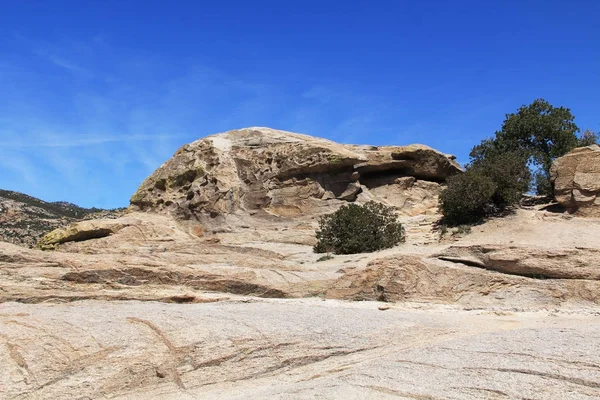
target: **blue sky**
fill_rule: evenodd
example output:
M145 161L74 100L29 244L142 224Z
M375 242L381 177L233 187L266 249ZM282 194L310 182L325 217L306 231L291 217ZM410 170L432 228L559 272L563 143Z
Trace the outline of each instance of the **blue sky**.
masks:
M570 107L580 128L600 129L600 2L594 0L554 1L415 1L388 0L220 1L68 1L0 0L0 188L20 191L49 201L66 200L83 206L124 207L140 182L182 145L210 134L248 126L266 126L324 137L341 142L377 145L423 143L467 161L470 148L499 129L505 115L541 96L554 105Z

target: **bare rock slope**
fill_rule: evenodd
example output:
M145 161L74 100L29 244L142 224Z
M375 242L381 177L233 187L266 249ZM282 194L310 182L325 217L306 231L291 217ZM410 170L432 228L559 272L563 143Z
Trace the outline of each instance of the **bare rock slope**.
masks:
M142 184L127 215L120 218L78 222L48 234L40 246L54 251L34 250L0 242L0 399L93 398L142 399L259 398L406 399L592 399L600 397L600 263L600 219L556 214L532 207L478 226L467 236L442 237L435 230L437 193L444 178L458 171L451 158L422 146L374 149L367 146L344 146L323 140L261 128L236 131L203 139L183 148ZM406 244L375 253L339 256L323 261L312 250L318 216L349 202L372 199L395 205L408 234Z

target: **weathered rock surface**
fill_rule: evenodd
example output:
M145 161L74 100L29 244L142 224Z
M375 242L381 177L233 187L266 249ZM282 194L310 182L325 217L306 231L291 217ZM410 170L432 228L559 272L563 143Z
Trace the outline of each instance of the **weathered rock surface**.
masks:
M528 278L511 274L504 274L471 267L471 262L463 258L459 264L446 263L413 255L403 255L374 260L368 264L366 269L351 269L328 288L326 297L334 299L384 301L392 302L415 301L424 301L461 304L473 307L485 307L495 304L500 304L524 307L535 307L540 304L553 307L558 307L573 302L588 302L593 305L600 304L600 282L596 280L576 280L566 279L548 280ZM455 262L459 258L449 257ZM593 261L594 257L586 260Z
M434 227L440 182L458 169L451 157L420 146L385 148L339 145L332 142L259 127L213 136L185 146L141 186L126 217L79 223L47 236L55 251L32 250L0 242L0 398L21 399L113 398L117 399L288 398L534 399L595 399L600 397L600 263L600 219L550 213L533 208L474 227L470 235L440 238ZM408 236L403 245L375 253L337 256L322 262L312 250L319 213L333 210L349 201L364 202L372 199L396 206Z
M396 179L405 177L427 182L416 190L416 196L421 197L424 190L431 191L429 197L436 198L440 183L450 175L460 172L460 167L453 158L421 145L380 147L345 145L319 138L266 128L247 128L210 136L184 146L144 182L130 200L135 209L170 213L179 219L197 219L206 223L209 219L242 211L265 210L272 213L317 214L346 202L380 197L387 187L393 193L397 192ZM401 208L408 214L413 214L410 201L395 202L397 196L388 196L388 202ZM404 198L411 198L412 186L404 188Z
M326 284L336 272L330 270L321 270L314 265L301 265L276 251L241 245L219 244L215 235L199 237L178 228L174 221L165 216L133 213L128 217L112 221L95 221L96 226L104 226L119 227L115 234L79 242L75 241L61 244L58 251L44 252L26 249L6 243L0 243L0 279L2 286L0 302L13 301L31 302L54 301L73 301L83 299L131 299L169 301L179 295L187 297L187 302L202 301L205 292L249 295L260 297L296 297L313 296L324 292ZM272 229L267 220L263 221L267 230ZM251 234L256 239L260 239L260 233ZM312 255L313 262L319 255ZM300 235L296 233L296 242Z
M566 155L555 160L551 169L551 178L555 185L554 194L557 202L572 212L578 211L583 215L600 215L600 146L596 145L579 148L573 150Z
M38 248L43 249L53 248L53 246L65 243L82 241L106 237L119 231L125 227L133 224L138 221L126 218L121 218L118 220L96 220L77 222L65 227L54 230L45 235L40 240L37 245Z
M435 216L401 216L410 235L404 245L376 253L341 256L320 263L311 248L316 222L313 216L279 217L266 213L242 216L224 230L209 230L200 224L182 224L166 215L136 212L111 222L121 227L109 236L60 244L57 251L31 250L5 243L0 245L0 384L0 398L175 398L429 398L474 399L498 396L510 398L571 399L599 397L600 343L598 320L600 285L594 274L600 239L587 235L587 249L576 249L574 235L598 231L590 219L551 217L537 219L538 211L528 210L516 215L511 227L522 225L534 230L511 236L524 241L529 235L545 245L528 252L515 246L495 243L509 237L493 220L448 247L427 237ZM509 265L505 252L523 257L522 266L545 265L545 272L573 268L574 274L563 274L561 279L537 279L486 269L486 254ZM550 227L560 236L538 237ZM482 265L461 262L480 257ZM440 254L455 256L452 261L442 260ZM493 245L471 243L486 239ZM414 184L408 178L400 184ZM109 221L95 221L98 227Z
M85 301L67 304L4 304L0 312L0 397L7 399L57 399L90 398L139 399L366 399L534 399L597 399L600 395L600 319L597 314L465 311L448 307L395 306L380 312L381 303L325 301L317 299L289 300L250 300L236 299L204 304L176 304Z
M555 248L551 249L531 246L475 245L473 246L452 246L433 256L443 260L518 276L533 277L541 279L577 279L600 280L600 250L596 249L576 248Z

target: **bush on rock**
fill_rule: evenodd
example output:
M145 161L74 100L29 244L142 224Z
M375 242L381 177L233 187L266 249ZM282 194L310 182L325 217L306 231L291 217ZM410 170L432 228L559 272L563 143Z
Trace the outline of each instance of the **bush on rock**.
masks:
M404 240L404 231L402 226L398 221L393 207L389 207L371 200L364 205L349 204L343 206L333 213L322 217L319 222L319 228L316 234L317 242L313 250L318 253L352 254L370 252L392 247L398 244Z

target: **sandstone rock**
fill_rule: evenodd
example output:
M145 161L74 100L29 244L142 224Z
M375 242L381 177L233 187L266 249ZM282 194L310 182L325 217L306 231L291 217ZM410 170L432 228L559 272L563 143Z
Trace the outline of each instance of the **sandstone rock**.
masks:
M67 227L63 228L59 228L47 234L38 242L37 247L41 249L49 249L53 248L57 245L69 242L83 241L105 237L117 232L134 222L125 218L117 220L93 220L74 223Z
M350 201L354 201L359 193L362 189L360 184L356 182L350 182L346 190L339 196L338 195L338 199L343 200Z
M451 246L433 256L442 260L449 261L466 265L500 272L507 274L548 279L575 279L600 280L600 251L596 249L574 248L557 248L551 249L531 246L479 245L470 246Z
M281 233L282 226L266 217L253 221L265 230L256 231L248 225L232 234L242 244L230 245L226 233L200 237L181 226L169 217L150 213L133 213L126 217L115 220L98 220L88 229L78 224L49 236L57 241L53 247L58 251L48 252L26 249L0 241L0 280L2 284L0 303L11 301L39 302L46 301L74 301L82 299L173 301L174 296L184 294L202 298L205 292L282 298L312 296L323 292L328 282L335 277L337 268L321 270L312 267L312 263L301 265L281 253L285 242L302 242L308 238L314 241L314 227L305 233L299 229ZM274 241L269 249L247 246L250 242L259 240ZM99 238L98 227L111 230L115 233ZM64 242L65 238L82 240L82 234L96 236L89 240Z
M600 215L600 146L596 145L579 148L573 150L566 155L555 160L551 169L551 178L555 185L554 194L557 202L558 202L572 212L579 211L583 214L592 215Z
M0 242L0 397L38 399L105 398L123 399L140 398L370 398L473 399L484 398L588 399L599 398L600 282L597 278L598 220L580 218L564 219L533 210L520 210L506 219L491 221L474 228L474 232L449 249L426 237L437 215L400 216L409 236L406 244L376 253L339 256L319 263L312 249L317 219L293 205L271 204L266 208L233 215L227 228L210 229L198 221L187 224L162 214L133 212L112 222L124 226L107 237L62 243L55 252L42 252ZM440 184L411 177L397 177L387 190L428 191ZM356 201L381 193L364 185ZM316 190L309 182L294 189L299 196ZM494 239L494 245L467 242ZM497 244L519 239L520 245Z
M488 398L591 399L600 397L599 370L600 241L596 236L600 222L592 218L564 218L531 209L472 228L473 232L449 247L432 238L437 200L443 178L456 171L453 158L420 146L396 147L344 146L316 138L259 128L213 136L184 147L142 185L126 218L82 222L50 234L44 243L57 249L49 253L0 242L0 398L57 399L86 398L370 398L469 399ZM408 237L403 245L371 254L341 255L320 263L312 250L319 213L333 210L349 201L363 202L374 199L397 207ZM211 221L227 218L227 226L211 227ZM140 214L135 208L156 211Z
M397 178L388 184L381 184L377 181L370 181L367 188L373 199L398 207L401 214L414 216L419 215L439 215L438 206L438 197L441 192L442 187L439 183L421 180L417 180L412 177Z
M437 183L442 182L450 175L461 171L459 165L448 156L422 145L379 147L343 145L324 139L266 128L247 128L210 136L184 146L170 159L145 180L131 199L132 208L171 214L180 220L195 219L208 223L217 217L278 207L297 207L304 214L320 214L324 207L334 206L331 195L338 199L337 207L347 201L354 201L359 191L368 188L394 185L395 178L408 176ZM326 204L321 200L330 200Z
M451 155L446 155L439 152L426 146L414 144L416 145L405 146L394 149L391 155L393 160L400 160L409 162L411 173L407 174L415 177L419 179L430 179L435 181L442 182L449 176L461 171L459 164L455 162L455 157Z
M364 269L349 270L328 288L326 298L360 301L385 301L389 302L420 301L464 304L473 307L484 307L496 303L525 307L531 307L542 303L548 306L557 306L569 301L577 302L584 301L600 305L600 280L550 280L526 278L522 276L503 274L465 265L455 265L408 254L374 260Z

